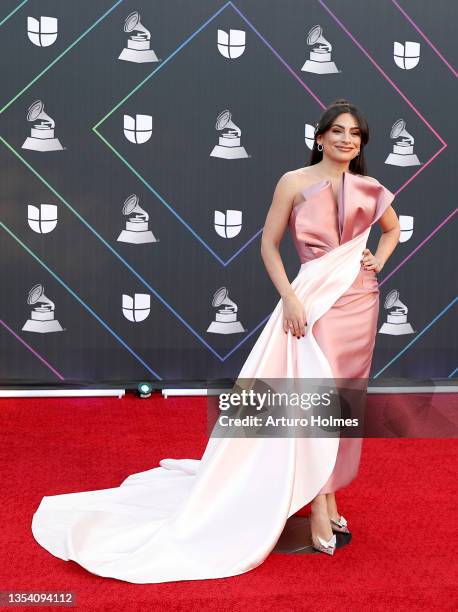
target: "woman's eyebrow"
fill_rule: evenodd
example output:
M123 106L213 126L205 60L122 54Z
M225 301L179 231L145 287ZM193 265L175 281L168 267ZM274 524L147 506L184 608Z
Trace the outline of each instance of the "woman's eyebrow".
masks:
M339 124L333 124L333 128L334 126L344 128L346 127ZM360 128L358 127L354 127L350 129L358 130L358 132Z

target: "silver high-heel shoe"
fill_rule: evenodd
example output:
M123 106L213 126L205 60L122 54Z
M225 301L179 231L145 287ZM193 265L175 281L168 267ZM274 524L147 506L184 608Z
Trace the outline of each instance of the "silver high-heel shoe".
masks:
M322 538L318 536L314 537L312 533L312 547L320 552L323 552L332 555L334 554L336 546L336 536L334 533L331 538L327 541Z
M345 518L341 515L339 520L338 521L334 519L330 518L331 526L333 532L350 533L350 532L347 526L347 522Z

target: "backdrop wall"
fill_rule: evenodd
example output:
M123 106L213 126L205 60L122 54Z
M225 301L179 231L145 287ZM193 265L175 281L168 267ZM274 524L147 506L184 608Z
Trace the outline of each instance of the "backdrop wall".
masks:
M456 147L454 41L457 11L455 2L355 0L243 0L232 2L178 0L2 1L0 8L1 105L0 260L0 378L2 384L119 383L148 379L158 381L235 377L279 298L260 257L260 234L276 183L283 173L308 164L314 126L326 105L341 96L359 106L369 122L372 137L366 150L368 172L397 195L393 205L402 222L402 241L379 276L381 304L379 330L373 363L372 378L452 378L456 376ZM300 264L288 232L282 244L282 254L290 281L296 276ZM373 227L368 247L374 251L381 231Z

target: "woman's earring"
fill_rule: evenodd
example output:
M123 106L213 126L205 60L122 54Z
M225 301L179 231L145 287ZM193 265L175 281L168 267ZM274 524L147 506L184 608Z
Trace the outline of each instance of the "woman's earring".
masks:
M318 151L322 152L323 150L323 146L322 144L318 144L317 147Z

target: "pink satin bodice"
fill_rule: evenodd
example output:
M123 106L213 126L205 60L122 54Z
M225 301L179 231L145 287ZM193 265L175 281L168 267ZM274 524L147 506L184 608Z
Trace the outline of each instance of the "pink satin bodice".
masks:
M394 198L394 194L378 182L371 181L363 176L353 174L349 172L343 172L340 181L340 187L337 200L337 209L331 182L325 179L311 185L300 191L305 200L293 207L289 221L289 225L293 240L301 262L302 263L318 257L361 234L368 227L376 222L390 205Z

